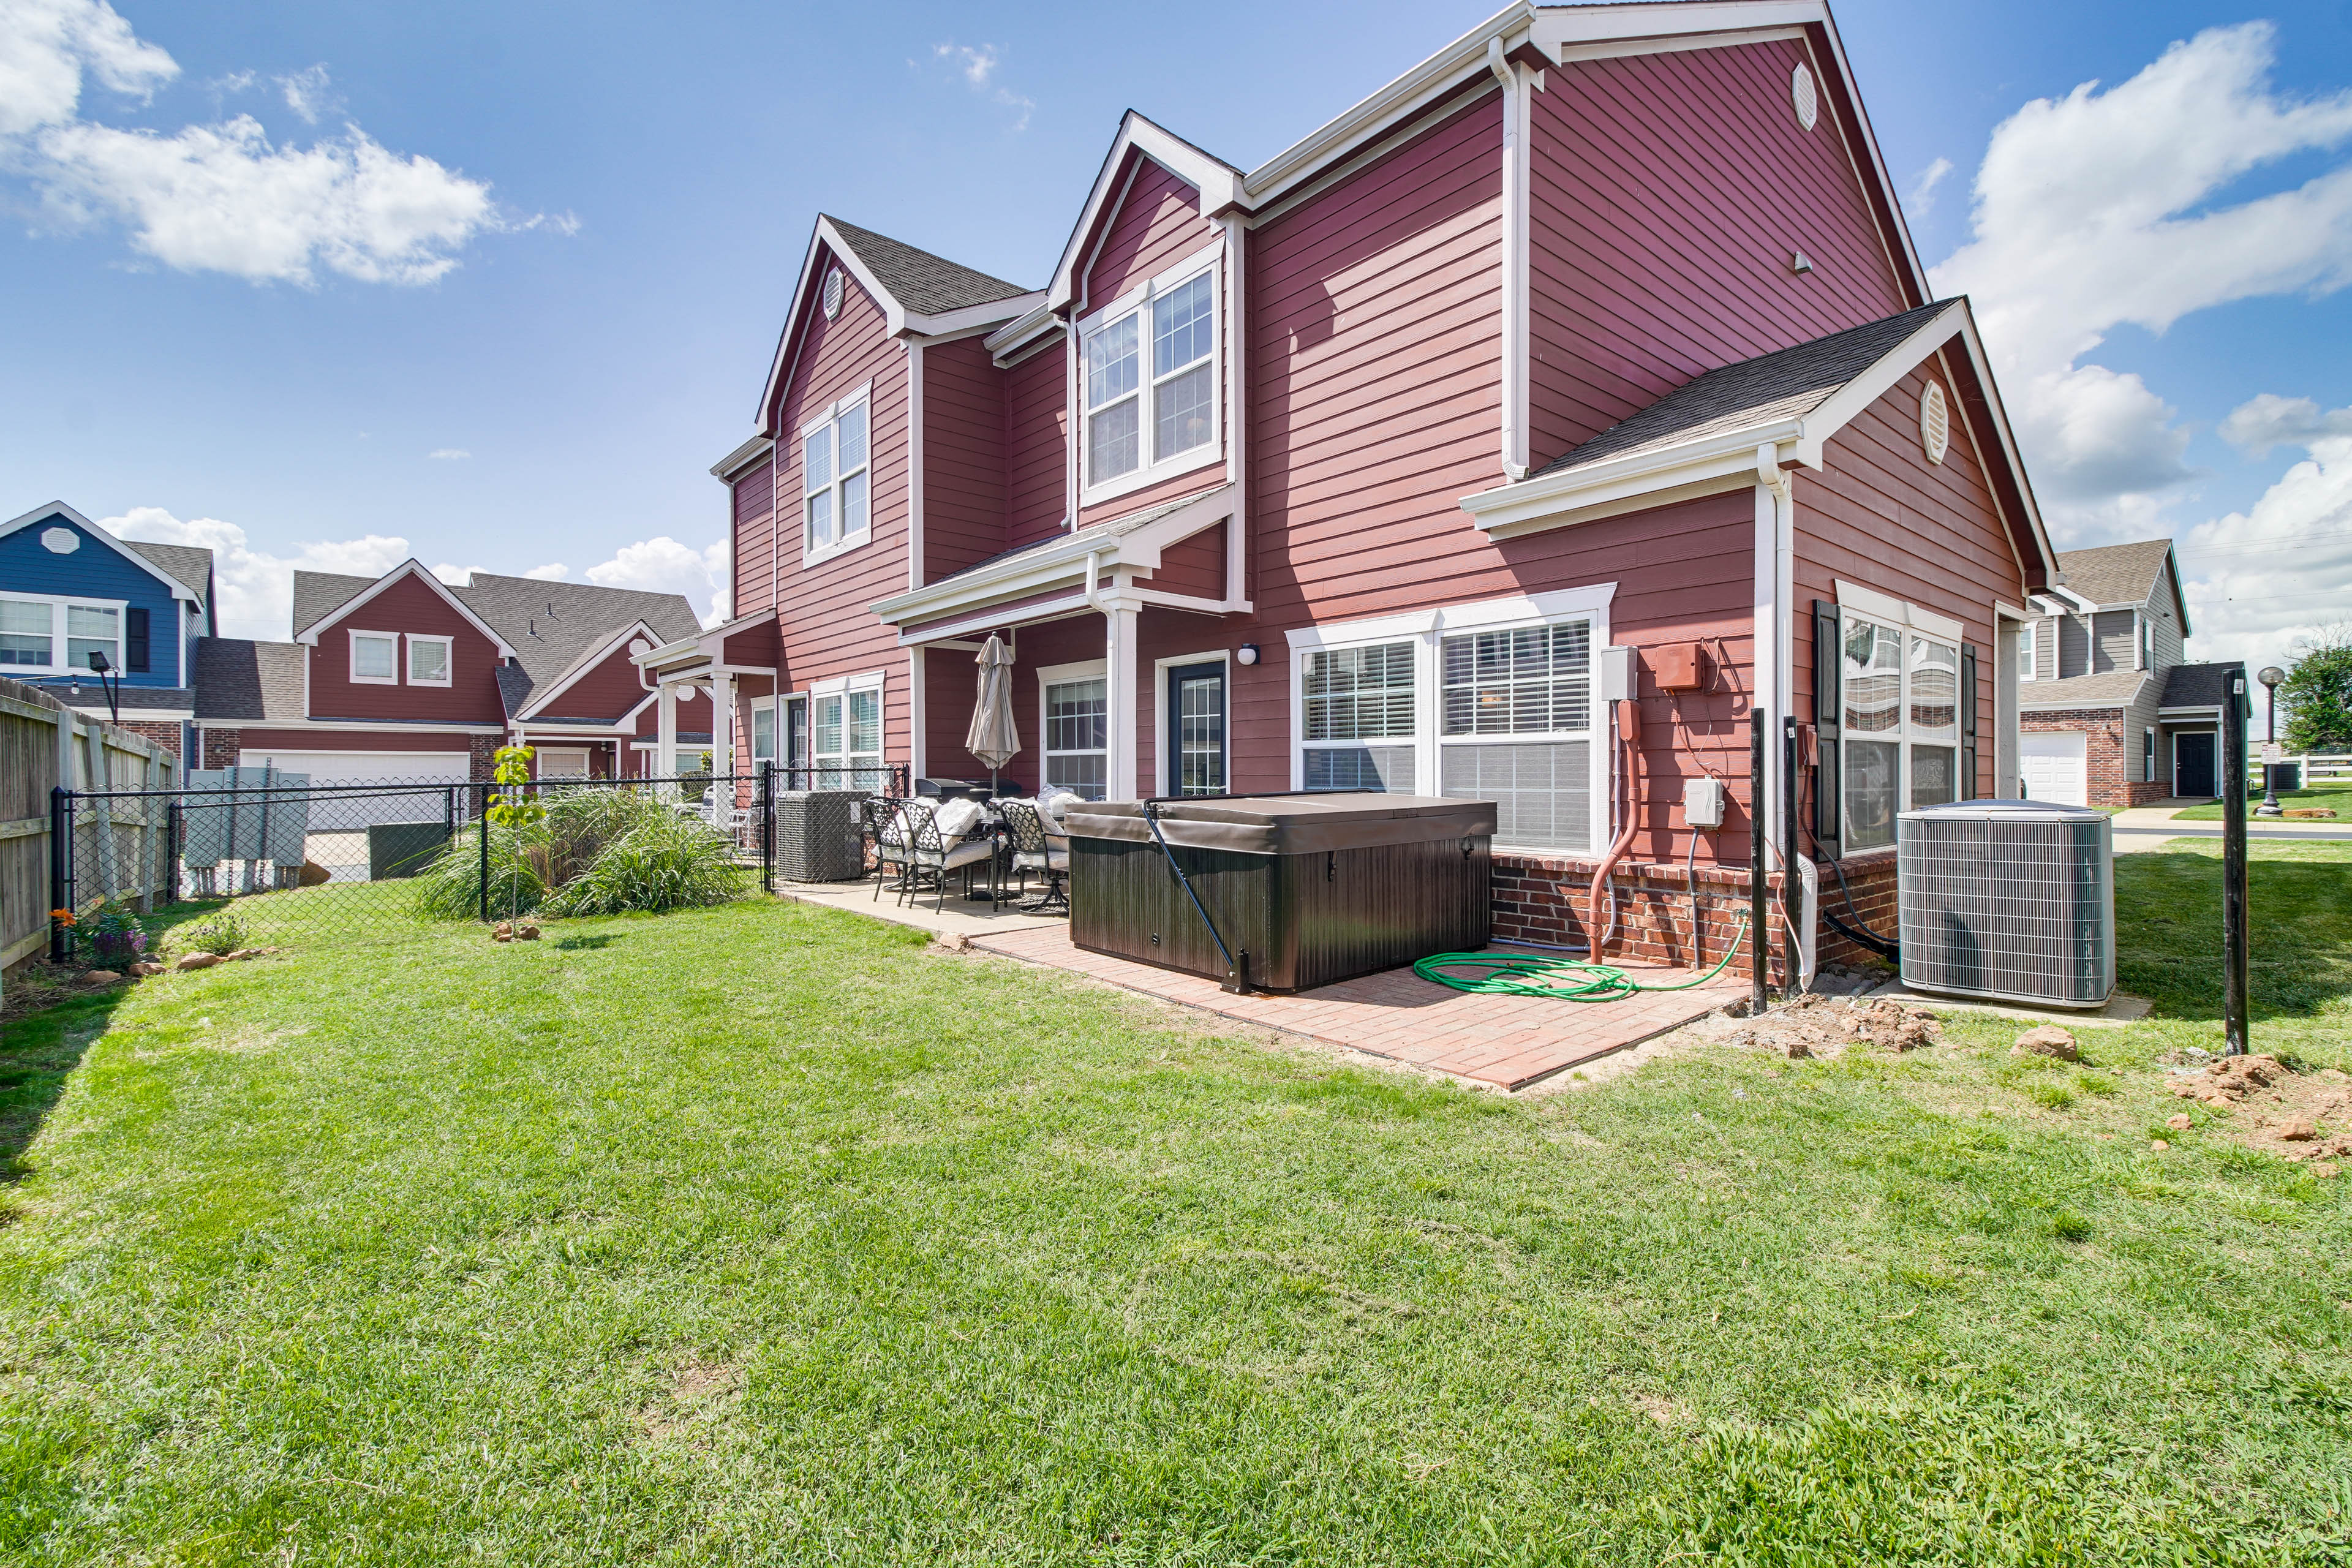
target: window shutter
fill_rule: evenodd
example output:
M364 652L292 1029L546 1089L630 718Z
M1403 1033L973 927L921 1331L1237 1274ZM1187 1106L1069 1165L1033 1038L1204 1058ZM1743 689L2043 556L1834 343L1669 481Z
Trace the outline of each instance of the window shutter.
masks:
M134 606L126 608L125 627L125 667L130 672L145 673L151 669L150 639L150 612L146 608Z
M1972 645L1962 646L1959 690L1960 710L1961 769L1955 799L1966 800L1976 798L1979 717L1978 710L1977 656Z
M1833 602L1816 600L1813 605L1813 701L1818 758L1815 772L1813 832L1822 848L1835 857L1841 838L1841 751L1843 626L1841 610Z

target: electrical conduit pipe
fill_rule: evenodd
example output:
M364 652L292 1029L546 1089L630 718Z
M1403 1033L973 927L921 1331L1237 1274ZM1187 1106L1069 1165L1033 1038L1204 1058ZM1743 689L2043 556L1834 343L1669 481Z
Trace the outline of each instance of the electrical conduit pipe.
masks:
M1617 730L1611 742L1613 754L1622 745L1622 751L1612 760L1624 770L1626 809L1623 826L1593 875L1588 895L1585 922L1590 955L1596 960L1604 955L1610 929L1603 923L1603 905L1613 869L1628 852L1638 825L1639 797L1634 760L1639 737L1636 702L1628 698L1612 704Z

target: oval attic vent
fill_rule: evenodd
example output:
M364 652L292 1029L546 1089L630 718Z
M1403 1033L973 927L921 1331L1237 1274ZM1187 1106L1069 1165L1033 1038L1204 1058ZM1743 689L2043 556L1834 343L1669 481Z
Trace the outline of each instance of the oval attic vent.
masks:
M1949 418L1946 396L1939 384L1930 381L1921 397L1920 411L1920 431L1926 455L1931 463L1941 464L1948 447Z
M844 289L843 273L836 268L829 270L823 284L822 300L824 313L828 320L837 317L842 302Z
M1813 76L1806 65L1800 63L1793 70L1791 78L1791 98L1796 115L1801 126L1810 132L1815 125L1818 114L1818 98Z

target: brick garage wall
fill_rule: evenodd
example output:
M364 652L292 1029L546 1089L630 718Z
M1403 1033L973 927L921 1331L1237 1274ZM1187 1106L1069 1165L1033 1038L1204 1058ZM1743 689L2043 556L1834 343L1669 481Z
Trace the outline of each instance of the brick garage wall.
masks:
M203 770L216 771L236 765L240 752L242 730L207 727L202 730L202 755L199 765Z
M2124 710L2096 710L2031 711L2020 714L2020 728L2022 732L2080 732L2085 734L2086 796L2089 805L2105 808L2141 805L2168 796L2166 783L2133 780L2140 760L2134 751Z
M134 734L155 745L175 759L181 756L184 731L178 721L125 720L116 723L111 723L110 727Z

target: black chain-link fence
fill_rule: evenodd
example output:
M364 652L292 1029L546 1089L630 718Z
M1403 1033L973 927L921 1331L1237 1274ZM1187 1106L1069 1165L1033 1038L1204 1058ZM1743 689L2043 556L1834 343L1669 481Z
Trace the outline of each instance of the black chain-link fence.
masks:
M415 915L489 921L553 905L560 889L591 871L607 848L657 840L668 855L660 874L725 878L772 890L777 876L776 805L791 774L767 763L753 773L635 779L559 779L518 785L445 780L318 781L286 770L243 768L194 773L177 789L52 794L51 961L118 967L155 956L166 944L176 952L271 945L328 929L343 938L401 934ZM874 787L896 783L886 768Z

